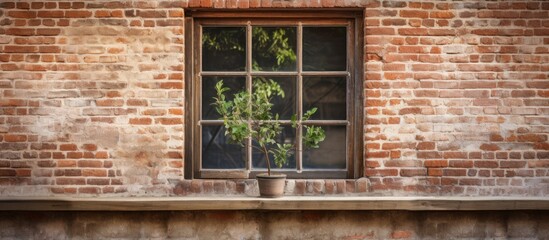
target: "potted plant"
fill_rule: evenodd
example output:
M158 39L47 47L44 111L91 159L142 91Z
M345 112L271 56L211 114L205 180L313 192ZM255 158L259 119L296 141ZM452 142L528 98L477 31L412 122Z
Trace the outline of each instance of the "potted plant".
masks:
M285 184L286 175L282 174L273 174L271 170L271 155L273 158L275 165L279 168L287 164L288 158L295 152L296 144L280 143L276 141L276 137L281 134L283 129L278 115L271 112L273 97L277 96L284 97L284 92L278 83L269 79L259 78L261 79L254 79L252 93L245 90L239 92L235 94L232 100L228 100L224 93L230 89L223 85L223 81L218 81L215 87L217 95L214 99L214 105L216 110L224 121L225 135L229 137L230 141L237 143L245 147L249 138L257 143L257 146L252 146L254 150L258 151L264 154L267 168L267 174L257 174L258 183L260 191L260 195L264 197L282 197ZM307 148L318 148L320 143L325 139L325 132L320 126L301 125L295 114L291 118L291 126L295 129L301 126L304 128L303 143ZM318 110L314 108L305 112L302 117L302 121L306 121Z

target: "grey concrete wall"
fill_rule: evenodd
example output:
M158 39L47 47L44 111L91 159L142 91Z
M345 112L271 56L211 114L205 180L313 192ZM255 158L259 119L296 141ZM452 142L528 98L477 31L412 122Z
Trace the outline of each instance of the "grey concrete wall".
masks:
M396 211L199 211L187 212L0 212L0 239L213 239L217 240L230 239L344 239L348 240L365 239L549 239L549 211L506 211L490 212L486 211L466 212L418 212Z

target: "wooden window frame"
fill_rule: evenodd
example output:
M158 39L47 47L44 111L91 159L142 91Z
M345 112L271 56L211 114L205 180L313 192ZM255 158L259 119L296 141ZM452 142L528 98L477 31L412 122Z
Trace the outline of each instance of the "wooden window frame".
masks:
M231 178L244 179L253 178L258 173L265 172L251 169L251 160L246 165L246 170L200 170L200 162L201 148L199 123L205 125L215 123L219 120L200 120L200 104L201 90L199 85L200 73L204 76L212 75L219 76L246 76L247 82L246 87L251 90L251 78L256 75L267 76L296 76L300 82L303 76L347 76L347 120L312 120L301 122L305 124L341 126L342 123L347 126L346 148L347 168L342 170L328 170L324 169L301 171L301 166L296 158L297 170L288 171L276 169L276 172L287 174L289 178L315 178L319 179L344 178L359 178L363 176L363 80L363 26L363 11L352 10L278 11L228 11L186 10L185 15L185 142L185 179L204 178ZM222 26L220 25L232 26L236 25L251 27L249 19L254 20L254 25L270 26L291 25L297 26L300 32L302 24L316 26L348 26L347 55L348 69L344 71L326 71L302 72L302 56L298 56L297 67L296 71L284 72L259 72L251 70L251 63L247 62L246 70L239 72L220 72L210 73L201 71L200 32L201 25ZM297 54L301 55L302 39L298 37ZM302 97L301 84L298 84L298 97ZM251 34L247 34L247 45L251 45ZM297 113L302 114L301 104L298 104ZM247 51L247 58L251 58L251 51ZM296 137L300 136L299 132Z

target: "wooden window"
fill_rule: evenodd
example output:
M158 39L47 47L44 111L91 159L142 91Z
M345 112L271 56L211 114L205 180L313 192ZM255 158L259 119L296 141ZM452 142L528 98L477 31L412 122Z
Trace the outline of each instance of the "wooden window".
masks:
M263 155L253 151L254 143L250 140L245 148L229 142L225 136L223 124L211 103L215 94L214 85L221 80L235 92L241 90L253 91L252 83L260 79L272 79L281 85L285 92L285 98L276 98L273 110L282 119L285 130L279 140L290 143L297 141L295 152L286 167L274 170L287 174L289 178L356 178L361 176L362 164L362 46L362 12L344 11L287 12L226 12L188 11L186 21L186 160L186 178L249 178L266 171ZM304 133L302 127L295 130L291 128L290 118L295 113L302 124L322 126L326 133L326 139L318 149L305 149L300 140ZM308 121L300 120L303 112L314 107L319 111Z

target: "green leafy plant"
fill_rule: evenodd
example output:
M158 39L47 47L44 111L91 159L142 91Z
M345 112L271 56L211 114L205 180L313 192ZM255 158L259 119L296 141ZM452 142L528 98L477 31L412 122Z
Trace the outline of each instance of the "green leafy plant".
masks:
M224 93L231 90L224 86L222 80L218 82L215 87L217 95L214 99L215 110L221 115L221 119L224 120L225 134L233 142L238 143L244 147L249 138L257 142L259 146L251 146L256 150L264 154L268 171L268 175L271 175L270 156L272 153L274 162L279 168L287 164L288 158L295 152L296 144L280 143L276 142L276 137L281 134L283 129L278 115L271 112L273 97L277 96L284 97L284 92L278 83L269 79L258 79L253 81L253 92L251 93L245 90L235 94L232 100L228 100ZM291 125L294 129L302 126L305 131L303 138L303 142L306 147L313 148L318 148L320 143L325 139L325 131L319 126L302 125L295 114L291 118ZM303 114L302 121L306 121L318 110L314 108L307 111Z

